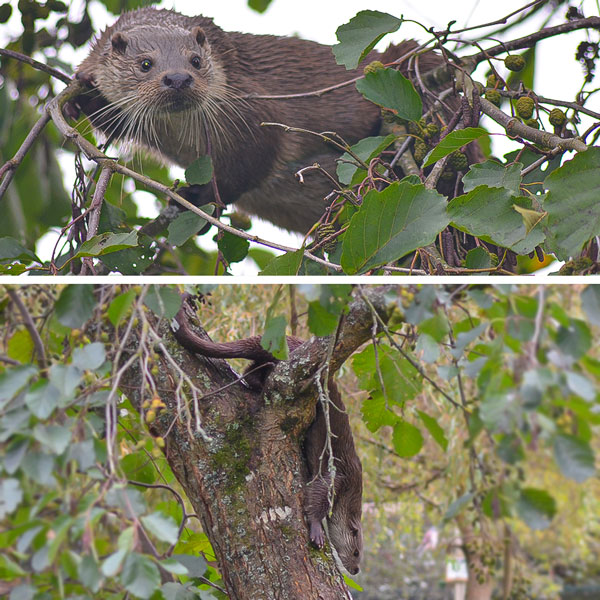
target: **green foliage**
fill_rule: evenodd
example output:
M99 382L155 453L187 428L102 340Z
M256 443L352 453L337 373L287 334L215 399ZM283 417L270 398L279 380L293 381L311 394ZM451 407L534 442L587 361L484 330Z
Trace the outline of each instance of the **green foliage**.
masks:
M362 273L402 257L417 248L433 242L437 233L446 227L449 220L445 213L445 201L437 192L425 189L423 185L412 185L407 182L399 182L391 185L381 192L372 190L365 197L361 209L353 216L344 238L341 263L346 273L351 274Z
M213 173L213 166L210 156L202 156L192 163L185 171L186 182L191 185L200 185L208 183L212 179Z
M450 154L471 142L479 138L490 134L484 129L479 127L475 128L471 127L451 132L440 141L434 148L429 155L423 166L426 167L433 164L439 160Z
M386 68L367 73L364 78L357 81L356 87L363 96L374 103L394 113L397 117L410 121L414 121L420 119L423 110L421 98L410 81L397 70L390 68Z
M336 32L339 43L332 48L338 64L343 64L348 69L355 69L361 61L373 48L378 41L387 33L397 31L403 20L386 13L370 10L360 12L346 24L340 26Z

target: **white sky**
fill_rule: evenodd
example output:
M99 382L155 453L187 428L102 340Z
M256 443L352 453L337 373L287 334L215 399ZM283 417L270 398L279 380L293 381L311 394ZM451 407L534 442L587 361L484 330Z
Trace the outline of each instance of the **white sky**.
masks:
M260 34L296 35L323 43L332 44L336 42L335 31L339 25L345 23L359 11L365 9L378 10L418 21L428 27L445 28L449 21L456 20L455 29L489 22L498 19L527 4L527 0L505 0L501 2L489 0L400 0L396 1L374 0L305 0L301 2L289 0L274 0L266 13L260 15L247 8L246 0L195 1L187 0L169 0L159 5L191 15L200 13L214 18L216 23L224 29ZM578 43L586 37L584 32L579 31L538 43L538 60L534 90L541 96L572 101L582 82L582 71L573 58ZM262 237L297 247L301 238L256 220L253 232ZM390 42L412 37L421 40L428 39L428 35L420 26L410 23L403 23L399 31L385 38L381 45L385 46ZM91 11L94 24L100 28L113 22L114 17L108 14L102 5L92 1ZM21 30L15 9L13 16L7 25L0 26L0 44L5 43L10 32ZM586 16L599 15L598 0L582 0L579 4ZM67 50L60 56L73 64L80 62L86 54L86 49L74 53ZM496 153L501 154L517 147L494 135ZM250 264L243 267L234 266L234 274L253 275L256 271ZM512 29L512 37L531 34L531 24ZM564 7L554 15L550 24L557 24L564 20ZM77 14L81 9L81 1L70 2L70 12ZM596 97L587 107L600 112L600 98ZM202 238L203 247L214 247L208 236ZM180 177L181 171L176 170L174 176ZM69 165L65 165L68 179ZM473 37L481 34L474 31ZM11 0L14 6L17 0Z

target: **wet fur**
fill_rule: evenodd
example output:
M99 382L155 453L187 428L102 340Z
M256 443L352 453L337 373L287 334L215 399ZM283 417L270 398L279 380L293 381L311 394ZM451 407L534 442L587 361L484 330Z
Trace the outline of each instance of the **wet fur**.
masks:
M328 470L327 431L326 421L321 402L317 402L315 419L306 432L304 448L309 477L305 500L305 509L310 531L310 539L319 548L323 547L325 538L322 522L327 519L329 537L344 567L352 574L358 573L363 552L363 538L361 521L362 507L362 466L356 451L347 413L339 391L333 379L328 379L329 400L329 414L332 452L336 469L334 484L333 502L330 515L330 474ZM178 327L174 334L179 343L191 352L214 358L244 358L252 361L244 377L249 386L258 391L262 390L265 381L277 361L273 355L261 347L259 336L223 343L217 343L200 337L190 328L185 312L182 308L176 317ZM304 341L288 335L287 340L290 353L301 345Z

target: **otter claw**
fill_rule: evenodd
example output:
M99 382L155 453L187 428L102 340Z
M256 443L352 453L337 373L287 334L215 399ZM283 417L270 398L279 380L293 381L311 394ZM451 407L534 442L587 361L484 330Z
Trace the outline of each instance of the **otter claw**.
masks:
M320 549L322 549L325 543L324 532L323 528L321 524L317 522L312 522L310 529L310 538L313 543Z

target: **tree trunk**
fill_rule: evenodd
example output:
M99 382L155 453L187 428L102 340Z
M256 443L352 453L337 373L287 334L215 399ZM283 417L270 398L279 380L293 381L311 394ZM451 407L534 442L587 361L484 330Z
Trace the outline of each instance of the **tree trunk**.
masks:
M169 363L164 353L159 355L159 376L155 378L161 397L167 408L159 413L151 427L152 433L165 439L165 454L170 467L185 491L214 549L229 597L239 600L277 599L282 600L347 599L351 597L328 546L321 552L310 545L304 510L306 469L301 446L304 433L314 417L318 395L314 379L317 370L327 357L329 338L314 338L297 349L289 360L278 364L261 393L246 387L225 361L193 355L177 344L166 322L158 326L166 350L179 367L204 394L219 391L198 401L198 412L202 433L197 430L190 389L185 389L190 411L185 410L176 391L182 377ZM373 320L368 306L360 299L354 301L338 335L330 367L332 373L362 343L369 338ZM136 360L123 377L123 389L133 390L129 395L136 406L141 407L144 376ZM384 315L382 288L372 288L366 291L380 315Z

